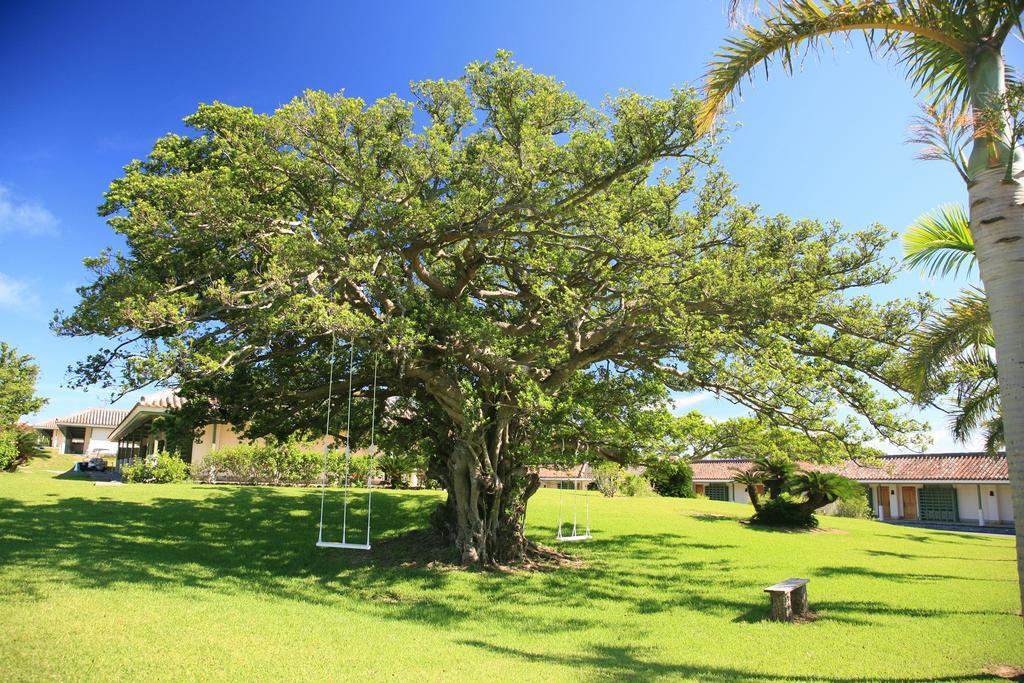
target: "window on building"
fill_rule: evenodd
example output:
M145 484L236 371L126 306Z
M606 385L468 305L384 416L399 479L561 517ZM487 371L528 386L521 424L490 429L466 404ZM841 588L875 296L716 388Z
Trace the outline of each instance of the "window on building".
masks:
M709 499L729 502L729 494L728 485L724 483L713 483L705 485L705 494Z

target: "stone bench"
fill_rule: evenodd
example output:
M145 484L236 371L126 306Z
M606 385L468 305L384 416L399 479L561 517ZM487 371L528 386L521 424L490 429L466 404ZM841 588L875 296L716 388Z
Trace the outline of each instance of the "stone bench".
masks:
M789 621L793 619L794 615L801 616L808 614L809 610L806 585L809 583L809 579L791 578L784 581L768 587L763 590L771 595L771 619L779 621Z

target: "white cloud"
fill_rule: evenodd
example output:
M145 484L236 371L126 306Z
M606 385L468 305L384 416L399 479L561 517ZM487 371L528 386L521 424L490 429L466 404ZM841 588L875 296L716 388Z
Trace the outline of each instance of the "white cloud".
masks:
M58 221L57 217L42 205L36 202L21 200L15 197L8 187L0 184L0 235L7 233L27 235L47 235L56 233Z
M40 303L39 298L28 283L6 275L0 271L0 308L22 311L37 309Z
M709 392L701 392L677 397L672 400L672 411L676 414L681 414L693 406L714 396Z

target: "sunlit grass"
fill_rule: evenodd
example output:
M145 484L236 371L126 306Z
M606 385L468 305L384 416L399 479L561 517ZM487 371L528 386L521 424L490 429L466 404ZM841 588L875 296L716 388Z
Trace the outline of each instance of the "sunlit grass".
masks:
M590 497L594 540L569 546L585 562L582 569L510 574L463 571L443 565L428 566L419 543L402 537L422 527L439 494L432 492L374 492L374 550L367 553L315 549L318 490L174 485L94 486L91 481L55 476L38 469L0 476L0 680L53 679L226 679L297 680L366 678L523 680L657 677L714 681L992 680L981 672L989 663L1024 665L1024 633L1018 612L1012 538L906 529L867 521L824 518L821 533L778 533L747 528L736 520L750 511L745 506L707 501ZM761 588L789 576L809 577L811 606L821 618L798 626L767 621L768 601ZM530 506L530 537L553 544L559 497L556 491L541 491ZM340 493L329 493L328 517L338 532ZM351 529L360 527L360 507L355 506Z

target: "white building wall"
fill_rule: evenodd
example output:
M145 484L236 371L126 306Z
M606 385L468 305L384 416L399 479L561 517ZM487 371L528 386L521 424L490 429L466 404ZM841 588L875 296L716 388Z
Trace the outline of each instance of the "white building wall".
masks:
M117 448L117 444L109 440L109 436L113 429L109 428L93 427L88 430L86 448L86 453L92 453L98 451L103 451L107 454L112 455L116 454Z
M959 520L963 522L978 522L979 510L977 489L977 485L972 484L968 485L955 485L957 495Z
M733 493L733 500L736 502L750 504L750 499L746 491L745 487L741 485L733 483L732 485Z

